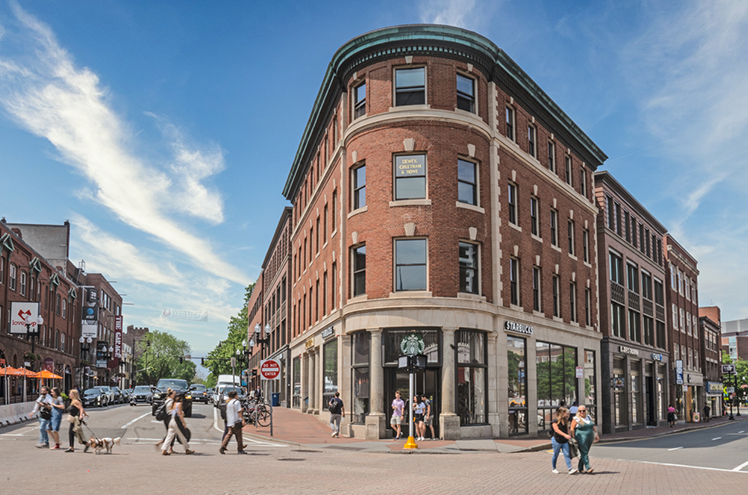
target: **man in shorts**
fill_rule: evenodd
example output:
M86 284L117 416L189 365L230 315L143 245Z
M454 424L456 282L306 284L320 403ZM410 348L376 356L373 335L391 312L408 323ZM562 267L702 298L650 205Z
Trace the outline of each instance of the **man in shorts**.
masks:
M403 400L401 399L401 395L399 391L395 391L396 397L393 401L392 404L393 413L390 422L391 426L396 433L395 440L399 440L401 436L401 427L403 416L404 409L405 405Z
M435 434L434 430L433 425L434 412L432 406L432 402L425 395L421 395L422 401L426 407L426 411L424 417L424 434L425 432L425 427L429 428L431 432L431 440L435 440Z

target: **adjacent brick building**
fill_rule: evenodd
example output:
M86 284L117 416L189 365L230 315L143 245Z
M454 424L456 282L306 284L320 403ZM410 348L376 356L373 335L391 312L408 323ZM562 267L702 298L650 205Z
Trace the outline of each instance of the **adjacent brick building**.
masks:
M721 369L722 360L721 355L721 311L719 307L699 307L699 323L701 347L703 351L701 357L701 366L703 371L705 383L705 403L710 407L710 416L721 416L723 404L723 389Z

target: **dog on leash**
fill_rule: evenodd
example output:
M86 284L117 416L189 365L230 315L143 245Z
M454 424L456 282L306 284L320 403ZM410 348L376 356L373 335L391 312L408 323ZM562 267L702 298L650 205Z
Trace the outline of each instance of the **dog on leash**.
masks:
M96 454L98 454L105 450L107 454L111 454L114 445L120 445L121 437L114 438L114 439L107 437L103 438L99 438L91 437L88 444L89 447L94 449Z

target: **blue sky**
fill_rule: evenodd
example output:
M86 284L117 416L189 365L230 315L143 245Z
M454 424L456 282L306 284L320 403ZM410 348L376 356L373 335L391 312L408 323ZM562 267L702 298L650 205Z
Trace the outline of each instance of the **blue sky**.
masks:
M393 25L426 22L452 24L480 32L506 51L610 157L604 168L614 174L699 260L700 305L721 305L724 320L748 317L744 286L748 248L747 168L745 146L748 123L748 3L739 1L617 2L490 1L234 2L0 1L0 168L4 177L0 213L12 222L72 224L71 260L85 259L88 271L102 271L135 306L125 306L126 323L171 331L191 344L195 355L203 355L225 335L225 321L239 310L245 285L256 277L285 201L280 194L324 73L333 53L348 40L370 30ZM209 323L190 323L159 318L164 308L209 312Z

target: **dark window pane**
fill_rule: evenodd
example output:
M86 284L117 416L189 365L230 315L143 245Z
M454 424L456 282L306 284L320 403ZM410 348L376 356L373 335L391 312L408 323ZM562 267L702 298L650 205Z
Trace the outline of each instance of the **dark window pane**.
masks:
M424 75L425 77L425 69L422 67L419 68L407 69L400 69L396 70L396 87L399 88L424 86L425 82Z
M396 265L411 264L426 264L426 239L413 239L411 240L396 240Z
M426 290L426 266L420 265L406 266L397 267L396 280L397 286L396 290L400 291L417 290Z
M457 91L463 93L467 96L473 96L473 79L457 74Z
M458 182L458 201L469 204L476 204L475 193L475 186L471 184L463 182Z

